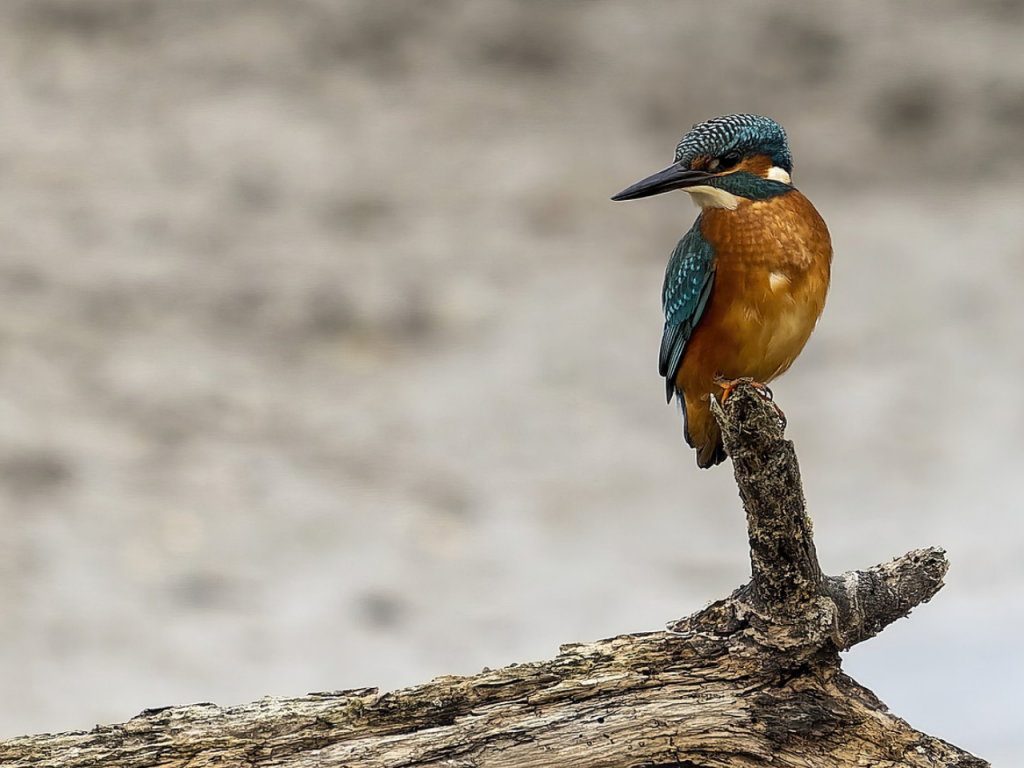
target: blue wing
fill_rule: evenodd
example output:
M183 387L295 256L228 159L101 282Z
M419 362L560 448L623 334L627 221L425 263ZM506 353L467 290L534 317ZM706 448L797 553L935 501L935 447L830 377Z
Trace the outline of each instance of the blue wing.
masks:
M666 378L667 401L671 402L676 379L689 339L705 308L713 287L715 270L713 248L703 237L700 230L701 219L699 217L694 225L678 244L672 254L668 266L663 287L662 302L666 319L659 357L659 373Z

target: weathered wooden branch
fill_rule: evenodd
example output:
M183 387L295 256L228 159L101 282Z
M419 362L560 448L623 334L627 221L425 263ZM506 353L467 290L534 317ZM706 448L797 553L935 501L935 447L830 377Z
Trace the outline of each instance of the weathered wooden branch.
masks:
M752 581L727 598L669 626L669 631L622 636L598 642L563 646L554 660L513 666L468 677L442 677L424 685L381 695L374 689L314 694L300 699L267 699L241 707L222 708L209 704L146 711L123 725L101 726L87 732L22 737L0 743L0 766L248 767L499 768L626 768L796 766L915 766L980 768L989 764L935 738L924 735L890 713L874 695L841 672L839 651L869 638L939 591L948 565L940 549L917 550L878 567L834 577L821 575L792 444L784 439L774 408L750 387L737 389L719 416L748 518L752 566Z

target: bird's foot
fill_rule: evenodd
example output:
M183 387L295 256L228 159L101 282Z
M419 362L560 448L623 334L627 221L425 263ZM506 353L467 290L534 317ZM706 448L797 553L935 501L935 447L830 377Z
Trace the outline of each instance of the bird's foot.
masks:
M720 399L723 405L738 387L744 384L749 384L757 390L769 401L773 400L773 395L770 389L766 384L756 381L751 377L747 376L734 379L728 379L720 375L715 377L714 383L724 390Z
M721 376L717 376L713 382L724 390L720 399L723 406L728 398L741 384L750 384L764 399L772 404L781 422L783 429L787 426L787 418L781 408L774 401L773 391L764 383L755 381L752 377L742 377L735 379L727 379Z
M783 430L787 427L788 423L787 417L783 411L773 400L769 400L774 408L779 419Z

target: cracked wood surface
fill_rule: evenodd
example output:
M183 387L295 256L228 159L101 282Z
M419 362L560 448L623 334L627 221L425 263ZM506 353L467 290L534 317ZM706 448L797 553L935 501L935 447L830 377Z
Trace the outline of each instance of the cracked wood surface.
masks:
M370 690L315 694L299 699L266 699L239 707L200 705L147 712L122 725L98 727L93 732L25 737L0 744L0 764L7 766L103 766L150 767L260 766L377 768L384 766L509 767L586 766L601 768L652 765L753 766L775 765L972 766L986 765L942 741L925 736L885 711L875 697L829 664L813 664L803 673L764 660L764 649L748 638L686 640L663 631L565 647L554 660L505 668L466 678L439 678L427 684L383 695Z
M185 768L226 767L338 768L539 768L543 767L626 768L796 766L910 766L982 768L989 764L939 739L917 732L841 671L839 651L867 639L939 591L948 565L940 549L917 550L880 566L835 577L821 575L805 510L796 457L772 408L751 388L743 385L730 399L720 419L748 518L752 561L752 583L661 632L627 635L596 642L564 646L554 660L512 666L467 677L440 677L424 685L384 694L372 689L311 694L299 699L267 699L234 708L204 704L147 711L126 723L75 733L29 736L0 742L0 765L15 768L108 766Z

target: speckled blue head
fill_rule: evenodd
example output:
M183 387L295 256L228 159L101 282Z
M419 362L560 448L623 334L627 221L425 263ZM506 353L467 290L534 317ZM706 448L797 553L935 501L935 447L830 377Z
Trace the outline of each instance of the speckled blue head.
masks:
M695 125L677 145L674 164L651 175L613 196L613 200L632 200L681 189L690 193L695 203L702 207L735 209L741 200L766 200L792 191L791 180L792 160L783 128L772 119L748 114L737 114L717 117ZM750 158L767 157L770 166L760 162L746 163Z
M734 114L713 118L695 125L676 146L675 161L687 167L698 157L719 157L734 150L744 156L761 154L769 157L774 165L788 172L792 172L792 159L788 146L786 134L781 125L766 117L749 114Z

